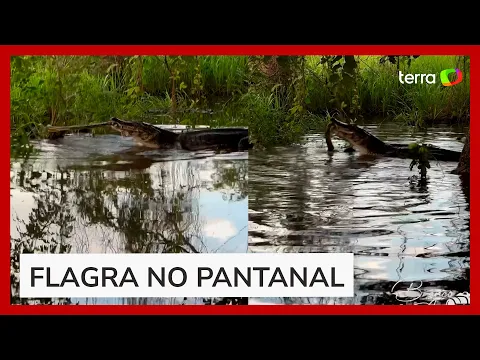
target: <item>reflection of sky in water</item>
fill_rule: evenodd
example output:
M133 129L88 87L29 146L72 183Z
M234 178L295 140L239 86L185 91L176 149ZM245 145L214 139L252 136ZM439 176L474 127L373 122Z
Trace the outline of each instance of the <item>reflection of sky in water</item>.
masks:
M29 215L36 204L32 187L36 186L37 193L59 188L59 174L55 180L57 166L70 168L70 178L64 186L70 193L66 203L72 205L72 212L75 218L73 232L69 242L73 245L72 252L95 253L125 253L125 234L104 224L92 224L74 204L78 200L75 189L86 189L98 197L104 196L106 206L116 220L120 210L142 209L142 216L135 219L154 232L160 227L169 233L162 224L169 224L166 211L174 211L171 199L181 194L179 205L182 218L178 224L185 226L185 232L194 248L201 252L247 252L248 198L239 199L240 188L245 193L246 172L235 178L240 173L246 170L248 153L237 153L218 155L211 153L194 153L178 151L155 151L149 150L134 154L122 153L132 145L128 140L115 135L101 138L65 137L58 144L46 142L39 147L44 150L26 165L26 178L30 178L33 170L41 173L41 177L24 184L28 189L20 188L20 164L14 162L11 167L11 238L18 238L17 225L22 232L25 228L16 221L17 217L25 222L29 222ZM131 299L127 302L142 303L177 303L179 299ZM125 299L93 299L93 303L125 303ZM147 175L143 192L131 191L142 187L142 173ZM150 188L164 196L147 195ZM108 194L107 188L113 189L116 198ZM200 299L189 299L189 303L198 303ZM58 232L58 226L52 225L50 229ZM47 179L47 173L54 174Z
M199 204L202 212L206 215L207 221L203 231L208 248L218 252L246 252L248 245L247 214L248 200L246 199L239 202L225 202L218 193L206 192L200 196Z
M202 230L204 245L208 247L208 252L247 252L247 216L248 198L237 201L230 201L223 199L222 193L203 189L198 192L198 208L200 217L204 223ZM11 236L15 238L19 236L17 229L18 223L17 218L27 222L30 212L36 205L34 194L18 188L11 188L11 213L10 220ZM74 238L82 244L77 247L79 253L83 249L91 253L111 252L111 248L105 247L104 241L106 234L99 226L91 225L84 226L80 224L81 229L77 228ZM110 240L116 232L110 229L108 236ZM84 248L84 239L89 239L88 249ZM14 176L14 182L16 177L13 170L10 174ZM117 177L122 179L124 173ZM114 252L122 251L117 248Z
M311 135L305 144L285 148L281 147L259 154L252 152L249 159L249 252L355 252L355 288L356 298L339 301L359 303L362 297L383 295L395 281L412 280L428 282L434 288L459 289L464 292L469 262L469 209L459 176L449 173L456 167L457 163L431 161L428 171L428 186L425 191L410 183L409 178L419 173L417 169L409 170L410 159L363 157L341 151L345 143L333 138L336 150L332 155L327 152L324 135ZM391 143L410 143L415 140L458 151L462 150L463 144L456 139L461 134L449 129L436 128L428 130L428 136L421 133L412 134L394 125L371 129L374 134ZM251 299L251 302L278 303L332 303L332 299L266 299Z

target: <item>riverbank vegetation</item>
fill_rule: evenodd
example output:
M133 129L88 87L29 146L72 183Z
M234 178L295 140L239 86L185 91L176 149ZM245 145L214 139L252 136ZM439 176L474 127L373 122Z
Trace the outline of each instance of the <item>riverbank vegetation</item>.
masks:
M332 115L353 120L378 116L420 127L443 122L469 122L470 95L469 57L464 56L193 56L19 56L11 58L11 123L12 143L24 142L33 137L44 137L46 125L75 125L106 121L111 117L160 123L203 124L214 126L248 126L253 141L266 146L296 142L302 134L324 128L325 119ZM436 84L402 84L397 76L399 71L405 74L436 74ZM463 71L463 81L455 86L443 87L440 80L440 70L458 68Z

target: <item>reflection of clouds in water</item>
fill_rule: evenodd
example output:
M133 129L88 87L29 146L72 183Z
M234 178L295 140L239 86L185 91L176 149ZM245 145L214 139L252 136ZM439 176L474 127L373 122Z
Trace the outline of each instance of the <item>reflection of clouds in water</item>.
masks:
M205 225L203 233L207 236L218 239L222 240L226 240L234 236L239 231L232 222L228 220L222 219L209 219Z
M198 175L201 180L207 182L211 182L214 176L215 172L212 168L203 168L198 171Z
M167 161L155 163L143 171L129 170L112 171L97 167L66 171L70 174L61 188L68 193L61 207L78 203L79 195L76 189L88 190L83 194L90 207L96 206L93 202L96 197L113 219L117 219L122 210L130 218L130 212L137 208L142 214L138 220L149 223L147 227L152 231L158 231L153 223L161 226L164 221L159 214L165 211L173 211L176 202L171 203L172 197L181 196L178 200L183 219L178 223L187 226L190 222L196 223L199 231L191 240L200 251L244 252L247 248L247 238L239 230L247 224L247 200L237 201L227 201L222 198L222 192L213 189L214 180L221 181L216 173L220 169L233 167L230 161L219 161L213 158ZM72 215L76 218L73 235L70 239L74 252L97 253L121 253L126 251L121 231L100 223L93 224L77 206L72 206ZM71 149L53 145L46 143L39 157L27 165L25 176L33 187L35 182L41 187L36 189L41 193L46 190L59 193L61 177L57 167L63 161L67 167L79 162L84 165L88 151L83 156L77 153L71 154ZM18 237L16 217L28 222L29 213L37 206L34 199L37 195L14 188L19 180L21 165L14 162L11 167L11 236ZM41 179L30 178L33 170L41 173ZM164 197L152 196L151 189L155 193L164 193ZM49 229L56 231L57 226L53 223ZM208 226L202 231L203 224ZM56 158L61 154L63 159ZM189 231L184 234L189 236Z
M247 252L248 246L248 198L238 201L226 201L222 199L221 193L202 190L199 200L200 211L205 222L202 233L204 237L204 242L210 252Z

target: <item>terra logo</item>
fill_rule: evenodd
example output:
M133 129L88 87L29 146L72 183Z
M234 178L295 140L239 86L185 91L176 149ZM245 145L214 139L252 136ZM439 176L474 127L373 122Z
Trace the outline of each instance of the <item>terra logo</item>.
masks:
M446 86L452 86L457 84L461 82L462 80L462 72L458 69L447 69L440 72L440 79L443 85ZM452 83L447 76L451 73L456 73L457 77Z
M416 84L420 83L421 84L425 83L430 84L436 84L436 74L404 74L399 70L399 79L400 83L405 84ZM458 69L446 69L440 72L440 79L443 86L452 86L457 84L461 82L463 77L462 72ZM456 72L456 79L451 82L448 75Z

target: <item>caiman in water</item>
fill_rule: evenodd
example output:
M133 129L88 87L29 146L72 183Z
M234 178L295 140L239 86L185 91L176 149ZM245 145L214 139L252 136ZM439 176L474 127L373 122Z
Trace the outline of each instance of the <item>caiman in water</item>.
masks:
M195 130L177 133L157 127L151 124L143 122L135 122L111 118L110 123L111 128L120 132L122 136L132 137L139 145L155 148L167 149L176 148L193 151L198 150L217 150L221 149L237 151L247 150L251 145L248 140L248 128L223 128Z
M412 158L412 154L408 144L389 144L382 141L366 130L353 124L348 124L333 118L328 125L325 133L328 151L333 151L334 147L331 139L331 135L335 135L343 140L347 141L353 149L361 154L380 155L391 157L408 158ZM461 152L454 151L437 147L432 145L427 145L429 160L450 161L458 162L460 158Z

